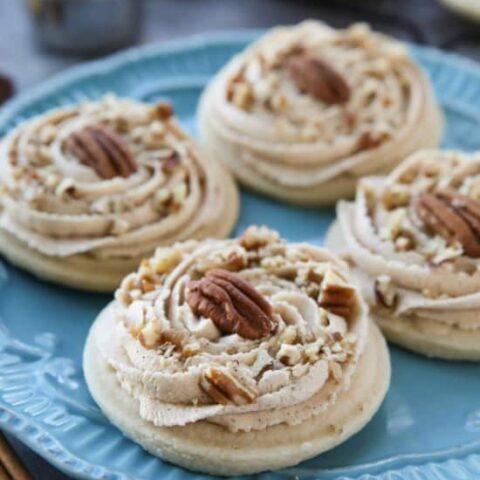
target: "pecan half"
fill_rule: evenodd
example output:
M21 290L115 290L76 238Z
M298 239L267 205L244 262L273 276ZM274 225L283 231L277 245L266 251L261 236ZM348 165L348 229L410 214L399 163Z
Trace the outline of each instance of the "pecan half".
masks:
M73 132L66 140L66 149L73 155L83 164L92 168L101 178L110 179L117 176L128 177L137 170L132 154L121 137L109 127L102 125L90 126L78 131Z
M334 67L324 60L314 56L303 49L296 49L287 55L284 61L284 65L289 74L300 90L305 92L329 105L347 103L351 96L351 90L347 82L344 78Z
M195 314L210 318L221 331L229 334L234 333L248 339L255 340L267 336L275 330L276 324L272 315L272 307L264 297L247 281L238 274L221 269L215 269L208 272L201 280L188 282L186 289L186 300Z
M321 285L321 292L318 301L318 305L334 314L345 318L348 320L354 312L356 297L354 288L348 285L329 271L328 271Z
M233 403L237 405L243 405L251 403L255 400L256 393L242 384L234 377L229 372L212 367L202 372L199 383L200 387L214 402L225 405Z
M466 196L461 194L450 188L438 189L435 193L424 193L420 195L416 203L416 211L419 217L422 221L427 231L431 234L439 235L449 242L459 242L462 246L465 253L471 257L475 258L480 257L480 204Z

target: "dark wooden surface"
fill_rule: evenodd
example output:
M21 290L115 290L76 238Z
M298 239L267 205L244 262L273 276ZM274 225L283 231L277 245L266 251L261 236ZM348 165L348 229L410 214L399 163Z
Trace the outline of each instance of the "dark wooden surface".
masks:
M143 29L138 43L162 42L170 39L211 30L250 28L262 28L284 23L293 23L309 17L320 18L336 26L343 26L355 21L369 21L375 28L402 38L456 51L480 61L480 26L453 15L434 0L358 0L354 1L250 0L137 0L144 2ZM19 92L48 78L53 74L80 62L81 58L45 51L34 44L24 0L0 0L0 74L6 74L12 78ZM12 444L31 471L35 479L46 480L58 480L67 478L19 442L10 437Z

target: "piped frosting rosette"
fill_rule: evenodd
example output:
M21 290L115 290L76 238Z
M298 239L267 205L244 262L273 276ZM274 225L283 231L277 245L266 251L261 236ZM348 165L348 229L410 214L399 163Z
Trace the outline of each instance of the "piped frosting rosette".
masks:
M332 230L327 244L343 254L355 264L353 270L364 295L388 335L395 340L423 353L453 358L480 359L480 242L480 156L461 154L456 152L422 151L410 156L386 178L372 177L360 180L355 203L340 202L337 209L340 230Z
M363 175L389 171L408 154L422 147L436 146L441 135L442 118L427 78L401 43L372 31L365 24L356 24L344 30L336 30L316 21L306 21L296 26L275 28L225 66L211 83L202 100L200 114L203 139L210 152L224 161L240 180L251 187L282 199L305 204L323 204L353 194L356 180Z
M20 263L18 251L22 247L35 254L29 267L42 276L58 277L57 264L74 266L77 276L71 281L87 288L114 289L124 275L137 266L140 259L154 251L155 247L177 240L227 235L236 219L237 209L237 193L229 175L214 161L205 159L178 125L168 104L151 105L107 95L102 101L54 110L21 124L2 141L0 148L0 176L2 185L0 227L12 246L4 252ZM91 278L92 269L97 280Z
M92 334L98 350L113 370L123 390L136 400L141 418L160 427L184 426L201 421L213 422L233 432L259 430L281 423L295 425L330 408L340 392L348 389L368 336L368 319L363 301L349 282L345 265L326 251L304 244L289 244L279 239L276 233L265 228L250 227L239 239L192 241L158 249L153 257L144 261L138 271L127 276L116 293L116 300L101 316L107 320L98 320Z

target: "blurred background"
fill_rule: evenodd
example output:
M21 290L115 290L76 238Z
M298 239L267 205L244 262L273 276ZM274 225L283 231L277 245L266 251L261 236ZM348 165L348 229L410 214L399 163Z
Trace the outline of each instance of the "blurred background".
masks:
M265 28L280 24L294 23L309 17L321 19L336 27L345 26L355 21L367 21L376 29L406 40L455 52L480 61L480 0L310 0L44 0L0 0L0 104L11 96L22 92L70 66L129 46L160 42L206 31L251 28ZM9 437L10 442L35 479L46 480L57 480L66 478L17 441Z
M368 21L376 28L404 39L459 52L480 60L480 22L480 0L375 0L338 1L312 0L54 0L0 0L0 75L8 77L18 92L82 60L103 55L107 52L128 46L162 41L187 35L212 30L247 28L263 28L282 23L292 23L308 17L321 18L335 26L343 26L357 20ZM8 96L12 90L2 82L0 97ZM455 12L446 7L458 4L466 5Z

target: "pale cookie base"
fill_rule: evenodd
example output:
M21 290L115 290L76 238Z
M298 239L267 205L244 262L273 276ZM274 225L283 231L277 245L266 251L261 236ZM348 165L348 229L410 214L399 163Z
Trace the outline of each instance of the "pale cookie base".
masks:
M431 320L410 318L404 316L396 317L383 315L376 313L371 315L378 324L389 341L397 344L415 352L431 357L449 360L466 361L480 361L480 330L472 331L463 330Z
M233 433L215 424L202 421L182 427L157 427L139 417L137 402L121 388L113 371L96 348L95 330L103 320L100 314L91 331L84 350L84 372L90 392L105 414L126 435L152 454L186 468L215 475L232 475L249 474L291 466L328 450L343 442L364 427L379 408L388 389L390 378L390 364L388 350L384 339L377 327L372 322L369 339L349 390L340 394L335 405L324 414L312 418L296 426L278 425L261 431ZM103 319L107 318L106 310Z
M41 279L80 289L102 292L110 292L116 289L125 276L136 268L145 255L137 258L109 259L96 258L85 254L62 257L51 257L40 253L32 249L7 232L0 230L0 252L13 264L29 271ZM239 211L239 197L238 190L230 174L224 173L221 178L226 192L223 203L218 206L218 215L215 222L196 232L195 238L201 239L209 237L223 238L228 236L236 223Z
M480 331L462 330L453 326L431 320L410 318L405 316L395 317L391 315L387 316L379 313L372 313L372 317L379 325L388 340L403 347L426 356L452 360L480 361ZM341 257L345 252L343 239L339 222L335 221L330 227L325 238L325 246Z

